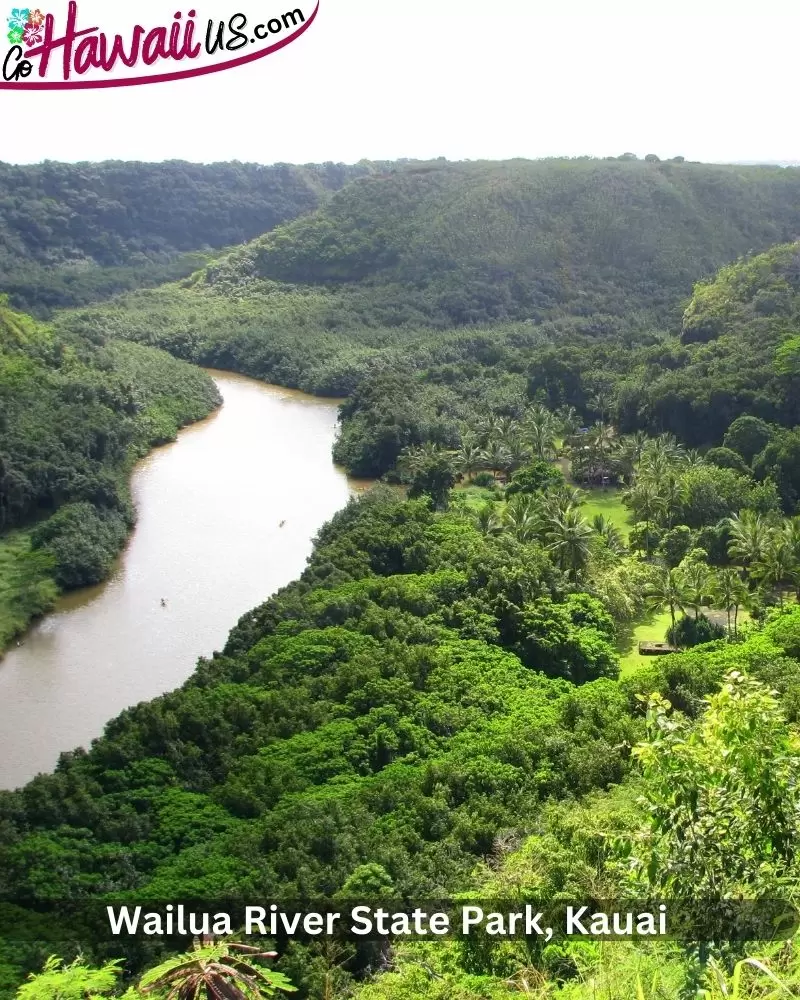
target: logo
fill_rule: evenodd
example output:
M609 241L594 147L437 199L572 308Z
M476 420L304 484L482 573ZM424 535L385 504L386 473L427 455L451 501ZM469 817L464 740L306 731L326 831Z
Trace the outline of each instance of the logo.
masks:
M50 90L120 87L172 81L214 73L248 64L283 49L306 32L316 18L320 2L306 13L302 7L253 15L238 12L225 18L201 16L197 8L174 12L166 24L148 25L137 24L129 29L103 29L93 22L100 18L83 18L79 11L77 0L70 0L65 13L37 8L11 8L4 34L0 23L0 89Z

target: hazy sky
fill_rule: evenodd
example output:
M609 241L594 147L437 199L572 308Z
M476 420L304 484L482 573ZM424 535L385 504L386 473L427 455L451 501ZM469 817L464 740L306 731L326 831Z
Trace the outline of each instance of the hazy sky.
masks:
M595 0L322 0L317 21L304 36L280 52L248 66L194 80L106 91L24 93L0 91L3 124L0 159L23 163L42 160L165 159L309 162L444 156L459 159L617 154L628 151L703 160L799 160L797 53L800 49L800 5L794 0L760 0L743 13L735 1ZM296 5L282 0L194 0L200 21L241 12L267 19ZM128 10L127 25L169 23L174 10L190 8L176 0L114 1L115 22ZM97 23L108 25L108 3L80 0L79 9L88 16L104 10ZM299 0L304 11L313 10L314 0ZM67 5L60 0L50 6L60 13Z

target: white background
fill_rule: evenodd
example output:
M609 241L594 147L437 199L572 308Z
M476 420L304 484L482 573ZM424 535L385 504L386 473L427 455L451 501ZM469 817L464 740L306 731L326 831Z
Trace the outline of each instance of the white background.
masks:
M300 40L254 64L196 80L96 92L0 92L0 160L25 163L45 159L165 159L311 162L408 157L489 158L619 154L628 151L705 160L799 160L797 63L800 46L800 4L765 0L746 8L709 0L690 2L547 0L322 0L318 20ZM79 0L80 22L94 17L104 30L171 23L174 11L191 9L172 0L141 0L135 4ZM196 0L199 23L243 11L254 21L278 15L294 6L278 0ZM66 0L53 0L50 6L63 22ZM303 12L313 10L313 0L302 0Z

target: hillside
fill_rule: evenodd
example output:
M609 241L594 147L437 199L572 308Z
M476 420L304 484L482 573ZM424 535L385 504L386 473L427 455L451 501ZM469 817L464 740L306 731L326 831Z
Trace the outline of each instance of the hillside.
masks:
M240 619L223 652L203 660L182 689L123 712L87 752L65 753L54 775L41 775L17 793L0 793L0 904L73 900L270 899L443 900L468 891L471 899L627 899L687 897L686 884L708 893L718 877L734 897L798 884L791 845L797 831L796 747L782 712L797 721L800 616L794 606L751 635L654 662L618 684L613 635L624 616L641 611L662 570L630 553L610 551L596 534L574 584L544 527L526 535L520 520L498 519L496 532L455 498L448 512L434 512L426 500L406 501L387 488L353 502L323 529L304 577ZM583 1000L596 996L580 972L614 958L568 941L542 952L538 942L499 940L401 945L389 969L371 942L330 951L324 941L284 946L280 967L300 988L300 998L346 997L357 983L384 969L363 996L420 1000L505 998L503 982L523 969ZM116 955L122 943L80 928L89 908L72 908L69 936L55 913L22 949L0 948L0 977L14 983L65 937L82 939L88 956ZM670 719L686 747L681 758L641 769L630 749L646 737L660 751L658 725L645 723L640 695L668 696L679 710ZM635 983L637 963L647 956L682 982L690 982L695 959L678 945L660 941L655 952L638 942L617 946L632 965L612 973ZM154 941L124 942L129 972L153 960ZM573 503L556 482L519 499L531 504ZM686 843L696 814L707 832L688 857ZM675 816L674 796L677 781L695 807ZM680 569L722 574L694 556ZM36 915L14 910L15 928L36 925ZM652 829L638 797L645 792L653 811ZM696 477L676 452L672 469ZM733 693L718 692L732 670ZM781 849L771 840L783 830L789 839ZM7 916L0 938L14 938ZM641 866L632 867L630 839Z
M130 464L153 446L173 439L181 425L204 417L221 402L213 381L203 372L153 348L119 342L112 343L55 335L51 329L12 309L0 297L0 653L10 639L50 605L59 590L96 583L104 578L127 537L135 515L126 488Z
M64 752L55 771L0 797L0 992L11 992L58 947L97 963L124 949L87 926L89 907L59 909L60 902L189 900L360 901L491 900L666 901L716 915L716 900L796 899L800 883L800 741L800 431L800 268L800 173L778 169L619 161L547 161L539 163L397 165L347 185L316 211L213 259L185 280L57 315L48 327L5 309L2 316L6 464L7 551L31 560L30 599L45 601L57 575L101 567L130 524L123 474L135 453L216 401L203 374L161 352L313 391L346 395L335 456L352 470L401 482L408 493L381 484L339 512L319 533L303 576L239 618L223 649L204 659L181 688L121 712L89 748ZM278 940L279 969L297 985L299 1000L508 1000L523 995L574 1000L708 996L762 997L797 992L800 970L796 946L734 942L704 926L685 940L611 942L490 938L396 943ZM126 984L180 941L125 940ZM638 657L639 630L674 650L668 656ZM770 983L734 963L748 954L769 960ZM24 479L24 506L8 502Z
M113 334L162 345L190 360L224 360L246 372L319 392L338 392L376 364L374 352L394 348L428 330L518 320L594 335L679 325L682 309L694 283L741 255L800 235L800 171L778 168L585 159L475 163L396 164L346 185L317 210L215 259L185 282L131 295L66 321L94 325Z
M585 159L418 165L364 178L345 187L316 213L281 226L207 271L211 284L262 278L303 285L401 284L412 298L417 291L434 316L445 316L450 326L482 319L535 318L552 310L612 312L673 305L690 291L693 282L743 253L800 235L800 172L786 169Z
M52 162L23 167L0 162L0 292L10 293L14 305L40 312L56 307L83 304L129 288L152 285L186 275L203 263L205 252L244 242L319 206L327 195L352 179L369 172L372 167L334 164L299 166L228 163L204 165L175 161L159 164L117 162L68 164Z
M731 422L744 413L790 429L800 423L796 351L783 344L798 327L796 244L784 243L762 255L752 252L800 232L800 171L780 168L589 160L528 162L399 164L378 168L344 186L319 208L213 260L180 283L130 293L89 308L59 314L54 325L66 335L130 340L166 349L175 356L325 395L349 396L335 458L356 475L379 476L392 470L403 448L430 441L453 449L462 445L463 423L477 409L514 418L530 398L576 410L583 422L610 416L622 431L670 432L692 447L720 445ZM176 246L197 238L209 219L180 222ZM790 510L797 490L773 460L769 465Z

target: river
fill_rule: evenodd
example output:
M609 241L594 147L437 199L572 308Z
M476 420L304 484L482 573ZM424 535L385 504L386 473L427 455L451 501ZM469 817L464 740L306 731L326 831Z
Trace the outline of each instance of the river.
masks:
M0 788L13 788L55 765L60 752L87 745L121 709L178 687L192 672L198 657L220 649L237 618L302 573L315 533L363 484L351 483L330 459L337 418L337 403L263 384L249 378L213 371L225 405L206 420L183 430L175 443L156 450L135 468L132 487L139 517L135 531L112 576L103 585L66 596L0 663Z

